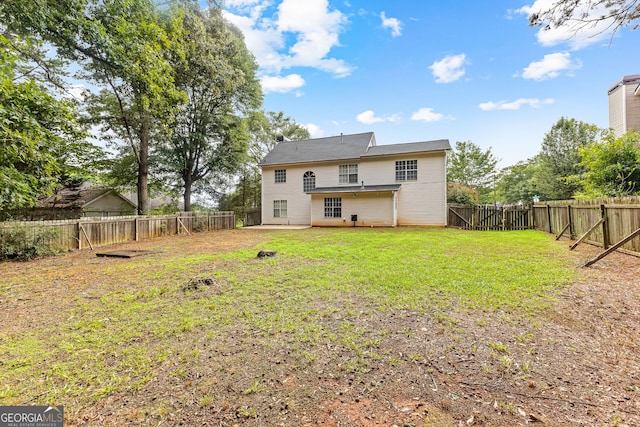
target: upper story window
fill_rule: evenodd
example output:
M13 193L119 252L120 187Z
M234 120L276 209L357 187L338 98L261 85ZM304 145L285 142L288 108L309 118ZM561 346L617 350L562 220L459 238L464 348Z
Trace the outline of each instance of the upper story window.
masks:
M401 161L396 161L395 164L396 181L417 181L417 160L403 160Z
M286 183L286 169L281 169L279 170L275 170L275 183Z
M358 184L358 164L350 164L348 165L339 165L339 184Z
M315 181L316 177L314 172L310 171L306 171L303 177L303 190L304 192L309 191L315 188L316 184Z

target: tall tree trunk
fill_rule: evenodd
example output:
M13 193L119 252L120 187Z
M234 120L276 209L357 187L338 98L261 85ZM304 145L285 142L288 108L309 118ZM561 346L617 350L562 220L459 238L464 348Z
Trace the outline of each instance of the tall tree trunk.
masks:
M138 155L138 175L137 180L138 202L138 214L143 215L147 214L149 211L148 175L149 167L149 154L150 132L149 123L144 119L140 132L140 147Z
M193 181L190 175L184 177L184 194L183 192L184 200L184 211L189 212L191 211L191 189Z

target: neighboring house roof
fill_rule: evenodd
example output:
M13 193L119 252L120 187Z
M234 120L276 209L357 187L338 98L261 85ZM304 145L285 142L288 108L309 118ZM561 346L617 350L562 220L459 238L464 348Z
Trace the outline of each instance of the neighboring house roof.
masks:
M364 158L378 156L450 150L451 146L448 140L442 140L386 145L377 145L373 132L337 136L299 141L284 141L277 144L265 157L258 166L279 165L312 162L332 161Z
M630 75L624 76L617 82L609 88L608 93L609 94L610 94L615 90L620 87L624 85L638 83L639 84L635 91L636 92L637 92L640 87L640 74L633 74L635 75Z
M369 192L392 191L397 191L401 188L401 184L391 184L389 185L370 185L366 186L362 185L357 186L353 186L327 187L317 187L313 189L306 191L306 194L314 194L337 193L360 193Z
M112 189L91 187L91 184L84 184L78 187L68 187L60 189L53 195L42 199L38 205L38 208L74 209L86 207L105 196L111 194L120 198L124 202L128 204L133 208L136 208L130 201Z

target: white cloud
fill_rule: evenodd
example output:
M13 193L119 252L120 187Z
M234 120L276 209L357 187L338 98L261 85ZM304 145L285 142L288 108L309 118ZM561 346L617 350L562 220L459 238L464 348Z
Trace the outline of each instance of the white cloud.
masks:
M402 23L396 18L387 18L385 13L383 10L380 15L382 22L383 29L384 28L392 29L391 30L392 37L399 37L402 33Z
M309 131L311 138L320 138L324 136L324 132L318 125L311 123L309 123L309 124L302 125Z
M368 110L358 114L356 118L358 122L366 124L371 124L383 122L393 122L391 123L399 122L402 116L398 113L393 114L382 117L377 117L373 110Z
M429 68L431 69L437 83L451 83L461 78L465 74L466 54L459 54L457 55L451 55L433 63Z
M440 121L440 120L444 119L444 115L440 113L436 113L432 108L422 108L416 112L412 113L411 119L415 121L421 121L429 123L434 122Z
M555 103L555 100L552 98L547 98L542 100L535 98L520 98L516 100L511 102L503 101L494 102L492 101L484 103L479 104L479 108L485 111L504 110L519 110L522 106L527 105L533 108L538 108L543 105L549 105Z
M298 74L291 74L284 77L274 76L268 76L261 78L261 84L263 89L265 93L273 92L284 93L297 89L303 86L305 83L304 79Z
M561 27L547 27L546 23L539 29L536 35L538 41L541 45L549 47L567 43L573 50L578 50L611 37L614 26L614 19L601 19L601 17L609 14L603 2L579 2L572 15ZM558 0L536 0L531 4L510 12L522 14L528 17L535 13L551 9ZM556 17L561 13L561 9L556 11Z
M367 110L357 115L356 119L358 120L356 121L366 124L371 124L375 123L384 122L385 120L386 119L380 117L376 117L374 111L370 110Z
M541 61L533 62L527 67L523 69L522 77L526 79L530 79L538 81L542 81L558 77L564 70L570 75L573 70L580 69L583 63L579 60L572 60L570 52L558 53L549 54L545 55Z
M254 54L263 74L278 74L284 69L295 67L307 67L319 69L332 74L336 77L344 77L350 75L355 68L343 60L329 56L332 48L339 46L339 36L348 20L344 14L338 10L330 10L328 0L283 0L279 3L276 14L269 8L273 2L269 0L235 0L225 3L225 17L243 31L248 49Z

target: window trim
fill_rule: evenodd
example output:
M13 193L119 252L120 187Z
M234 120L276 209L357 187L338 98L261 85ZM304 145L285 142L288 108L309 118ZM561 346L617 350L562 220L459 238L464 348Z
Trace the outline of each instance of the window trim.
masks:
M358 164L356 163L354 164L345 164L339 165L339 184L343 185L346 184L358 184Z
M287 218L287 200L274 200L273 203L273 217L276 218Z
M275 180L274 178L275 183L286 183L286 169L276 169L274 172Z
M312 190L316 188L316 176L315 172L311 171L306 171L303 176L303 192L306 192Z
M342 197L324 197L324 218L342 218Z
M403 182L406 181L418 181L418 164L417 159L412 159L410 160L399 160L395 162L395 180Z

